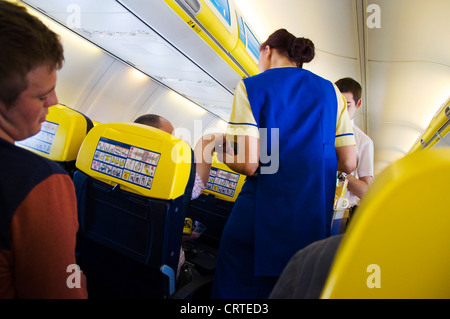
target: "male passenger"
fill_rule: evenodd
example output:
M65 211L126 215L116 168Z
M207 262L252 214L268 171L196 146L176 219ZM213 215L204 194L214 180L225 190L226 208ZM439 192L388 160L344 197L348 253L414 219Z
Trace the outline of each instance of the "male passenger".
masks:
M354 116L356 111L361 107L362 103L361 95L362 91L361 85L353 79L347 77L339 80L335 83L346 99L347 103L347 108L352 124L356 141L357 168L351 174L347 175L348 185L348 191L346 196L349 200L351 209L350 214L351 218L355 212L360 199L364 196L373 178L374 156L374 148L373 141L359 128L354 123Z
M25 9L4 0L0 0L0 152L0 268L0 298L87 298L85 277L75 264L75 244L78 227L75 189L69 175L55 163L24 149L15 146L15 142L25 139L38 133L48 113L48 108L58 102L55 92L56 78L56 71L61 68L64 60L63 48L58 36L36 18L27 13Z
M195 146L194 152L196 163L196 174L194 186L191 199L196 199L201 193L206 186L208 179L211 167L213 153L215 149L214 145L217 147L222 147L224 138L224 135L220 133L214 134L207 134L200 139ZM137 118L134 122L140 124L142 124L154 127L173 135L174 129L170 121L161 116L154 114L146 114Z
M191 200L198 198L206 186L211 168L212 159L213 153L215 149L214 145L221 149L224 138L224 134L218 133L216 134L209 134L202 137L197 143L194 149L194 153L196 164L196 171L195 180L191 196ZM174 128L170 121L161 116L154 114L146 114L137 118L134 122L140 124L142 124L157 128L170 134L173 134ZM185 255L183 249L180 247L180 254L177 272L177 279L179 276L181 267L185 262Z

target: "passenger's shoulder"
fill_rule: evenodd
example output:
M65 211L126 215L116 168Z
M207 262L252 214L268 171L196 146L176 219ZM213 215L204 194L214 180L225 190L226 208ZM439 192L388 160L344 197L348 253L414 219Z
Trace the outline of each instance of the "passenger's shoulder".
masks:
M34 176L34 179L42 179L54 174L68 174L63 168L56 163L44 157L13 144L9 145L2 144L2 166L8 166L6 173L10 173L16 176Z

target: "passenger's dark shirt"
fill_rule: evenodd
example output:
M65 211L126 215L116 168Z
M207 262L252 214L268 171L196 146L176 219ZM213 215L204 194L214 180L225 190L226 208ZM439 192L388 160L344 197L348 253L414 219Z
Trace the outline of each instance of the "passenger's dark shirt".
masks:
M318 241L311 244L296 253L291 259L287 265L270 295L270 299L315 299L319 298L325 285L333 260L343 235L336 235L323 240Z

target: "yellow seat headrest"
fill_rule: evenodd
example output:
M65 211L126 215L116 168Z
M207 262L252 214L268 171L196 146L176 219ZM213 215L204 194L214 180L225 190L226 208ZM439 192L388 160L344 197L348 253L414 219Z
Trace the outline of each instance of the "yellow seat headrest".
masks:
M122 190L148 197L163 199L174 199L184 194L191 174L192 158L192 150L186 142L172 135L155 128L144 125L131 123L110 123L106 124L99 124L92 128L82 144L76 163L76 167L86 174L109 185L119 185Z
M82 114L66 106L58 104L50 107L49 112L46 118L46 121L42 123L41 130L38 134L27 139L16 143L18 145L29 150L56 162L66 162L75 161L80 147L90 127L89 120Z

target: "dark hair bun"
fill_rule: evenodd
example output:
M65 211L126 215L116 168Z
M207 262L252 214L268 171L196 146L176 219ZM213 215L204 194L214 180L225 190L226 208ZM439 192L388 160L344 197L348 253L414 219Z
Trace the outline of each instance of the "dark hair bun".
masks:
M314 44L310 39L304 38L295 38L288 50L289 55L292 61L295 61L300 67L303 63L307 63L312 61L315 55L315 48Z
M284 54L287 53L291 62L295 62L298 67L302 67L303 63L309 62L314 58L315 54L315 48L313 43L310 39L304 38L297 38L292 34L285 29L279 29L270 35L268 39L260 45L260 50L263 50L267 45L275 49Z

